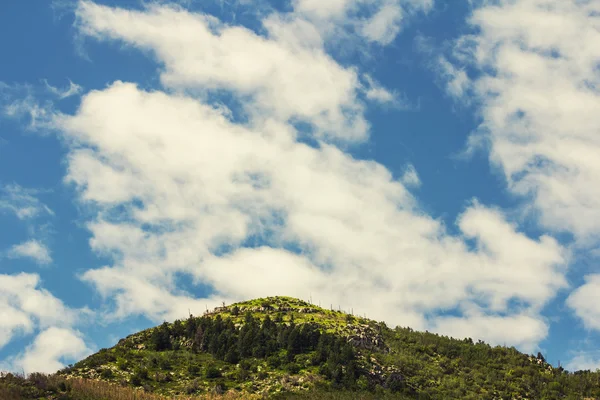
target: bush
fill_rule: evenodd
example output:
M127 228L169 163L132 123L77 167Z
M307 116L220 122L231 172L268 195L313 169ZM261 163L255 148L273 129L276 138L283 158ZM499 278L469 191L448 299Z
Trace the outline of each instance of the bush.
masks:
M109 368L105 368L101 370L100 374L101 378L105 379L109 379L114 377L114 375L113 371Z
M212 393L218 395L222 395L227 389L227 387L224 381L218 381L212 389Z
M192 376L197 376L200 371L200 367L196 364L195 364L191 363L193 364L189 364L187 369L189 374Z
M268 357L267 360L268 365L273 368L277 368L282 364L281 359L278 354L274 354L274 355Z
M247 380L250 375L249 371L245 369L238 369L236 376L236 380L240 382L243 382Z
M257 375L257 377L259 380L263 380L267 378L268 377L268 373L264 371L259 371Z
M291 374L297 374L300 372L301 368L297 363L295 363L291 362L286 365L286 370Z
M196 379L186 386L185 390L186 394L190 395L196 393L200 388L200 384L198 380Z
M143 383L142 382L141 378L137 375L133 374L130 379L130 383L135 386L139 386Z
M132 376L130 381L132 385L137 386L141 386L142 382L149 379L148 370L144 368L136 368Z
M120 359L117 363L117 366L120 370L125 371L129 369L130 367L130 362L124 359Z
M222 374L219 368L214 365L210 365L206 368L205 373L205 377L208 379L213 379L218 378L222 376Z

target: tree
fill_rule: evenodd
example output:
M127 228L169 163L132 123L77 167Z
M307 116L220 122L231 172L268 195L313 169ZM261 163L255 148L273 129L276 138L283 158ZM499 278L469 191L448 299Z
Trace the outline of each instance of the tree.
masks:
M204 349L204 342L205 336L203 327L199 325L195 333L193 343L193 349L198 352Z
M545 363L546 361L544 357L541 352L538 352L537 357L537 359L542 361L542 363Z
M181 320L176 320L173 324L171 330L173 336L176 337L181 337L185 335L185 328L183 325Z
M236 364L240 361L240 356L237 350L236 350L234 346L230 347L225 356L224 361L225 361L232 364Z
M153 330L151 338L151 342L153 346L156 351L161 351L171 349L172 345L170 335L170 328L167 322L164 322L163 324Z

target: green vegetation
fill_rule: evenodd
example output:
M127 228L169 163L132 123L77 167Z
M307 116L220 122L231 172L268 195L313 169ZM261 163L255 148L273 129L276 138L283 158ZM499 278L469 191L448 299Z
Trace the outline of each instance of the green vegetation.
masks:
M123 339L111 349L105 349L48 378L55 393L67 393L70 382L108 382L112 388L133 387L142 393L165 396L232 396L289 399L565 399L600 398L600 373L585 371L571 373L547 364L542 355L530 356L508 347L492 347L480 341L475 343L470 339L459 340L430 333L415 332L409 328L390 329L384 324L336 311L323 309L293 298L277 297L250 301L219 308L214 312L146 330ZM59 397L43 397L43 392L35 392L37 385L23 378L20 386L13 376L12 380L0 377L0 398L15 399L63 398ZM19 397L1 396L10 387L23 389Z

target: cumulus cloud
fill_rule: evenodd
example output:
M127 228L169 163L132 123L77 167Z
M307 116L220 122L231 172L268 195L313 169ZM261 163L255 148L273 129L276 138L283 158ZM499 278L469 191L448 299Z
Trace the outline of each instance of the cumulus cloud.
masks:
M266 27L272 30L271 38L260 36L248 29L238 26L227 26L210 16L189 13L180 9L153 6L144 12L105 7L86 1L81 2L77 10L78 29L84 34L103 39L121 40L133 46L152 51L166 68L161 74L161 81L166 87L205 90L230 90L242 96L251 96L252 100L244 102L247 112L259 118L266 115L284 122L294 119L310 123L313 127L317 136L352 141L364 140L368 134L368 125L363 116L363 106L357 99L358 80L355 70L341 66L328 56L322 47L291 46L287 40L289 36L281 36L281 23L272 23ZM172 30L172 21L178 21L178 30Z
M39 275L22 273L16 275L0 274L0 316L0 347L6 345L16 333L31 334L36 328L61 327L70 326L76 322L79 312L69 308L60 300L41 287Z
M600 112L600 96L597 89L600 82L597 67L600 57L598 47L600 43L599 20L596 2L567 2L556 0L522 0L487 3L473 12L470 22L480 33L460 39L458 50L462 56L470 55L471 65L478 68L481 76L473 83L474 92L482 102L481 113L483 121L478 134L486 136L490 144L490 159L504 174L510 190L532 200L542 224L551 230L572 232L580 245L589 246L600 238L600 229L596 222L600 216L600 161L597 155L600 151L600 124L595 116ZM450 91L460 96L466 78L460 73L452 72ZM454 67L448 66L450 72Z
M52 262L52 258L49 250L44 244L37 240L32 239L22 243L15 245L8 250L7 256L10 258L19 258L23 257L32 259L38 263L43 265L48 264Z
M386 45L392 42L400 30L403 13L402 9L399 4L393 1L386 1L378 11L361 25L361 32L368 40Z
M90 354L92 350L88 348L83 339L80 332L71 329L55 327L51 327L39 333L36 337L32 344L27 347L23 352L8 361L9 370L23 371L27 374L34 372L49 373L53 373L64 367L66 360L78 360Z
M453 308L484 307L499 320L506 316L518 322L529 321L520 315L528 310L533 317L564 283L565 254L559 244L547 236L534 240L517 231L500 212L474 203L459 220L460 230L479 247L471 252L462 237L450 236L440 222L422 213L410 191L379 163L357 160L330 144L313 147L296 141L293 127L274 118L259 126L239 124L228 119L223 109L183 95L144 91L129 83L117 82L106 89L87 93L75 115L62 115L56 122L69 141L79 144L70 150L67 180L78 188L81 200L96 207L97 218L89 223L92 249L114 259L111 265L85 272L82 278L96 286L114 307L107 310L114 319L142 313L156 320L183 314L188 308L204 310L204 305L274 294L272 287L303 298L311 296L325 304L342 304L380 319L424 329L437 323L424 317ZM539 324L530 327L525 338L516 340L512 324L506 323L492 339L527 344L545 335ZM176 286L178 275L215 289L208 299L195 299ZM454 334L467 329L468 323L452 327ZM509 303L516 299L523 306L514 310ZM260 247L247 246L252 240L265 244Z
M439 63L442 75L448 82L448 92L459 98L467 93L475 93L483 123L469 141L469 152L487 146L492 163L503 173L510 191L523 197L527 202L526 210L537 216L542 226L553 231L573 234L575 247L594 250L600 242L600 159L600 123L596 117L600 112L600 77L597 66L600 62L600 20L597 2L566 2L558 0L519 0L515 1L483 2L473 12L470 22L479 32L460 38L455 49L455 58L478 71L478 78L470 82L463 67L453 64L444 59ZM599 329L600 303L593 301L600 286L597 274L591 274L584 285L573 292L567 302L588 328Z
M567 299L567 304L583 322L588 329L600 330L600 274L592 274L585 277L586 282L580 287L573 291Z
M417 171L411 166L399 180L377 162L356 159L336 145L366 141L369 130L361 97L378 102L392 102L394 94L371 80L367 89L361 86L358 68L341 65L326 52L330 24L355 29L368 39L386 45L399 31L400 16L431 7L431 1L323 1L297 0L292 13L273 13L264 18L264 35L239 26L226 25L214 17L156 4L138 12L81 1L76 9L77 29L85 36L141 49L156 57L164 90L141 90L136 84L118 81L82 96L79 108L72 114L51 113L51 124L68 146L66 183L72 185L93 216L88 222L91 248L108 260L105 266L84 271L80 276L105 298L105 318L113 320L140 314L157 321L184 316L188 308L198 314L208 305L276 294L285 294L342 306L390 323L438 331L462 337L477 335L495 343L507 342L530 350L547 334L547 324L540 315L541 309L565 283L566 251L551 236L528 237L501 211L472 201L457 220L458 234L450 234L442 222L424 213L410 189L420 185ZM37 354L53 370L64 354L74 356L87 351L77 333L70 330L75 313L38 286L35 275L2 278L29 289L7 294L4 307L12 318L4 329L12 335L19 329L30 333L36 323L45 330L17 361L28 368ZM237 119L226 105L212 103L208 94L224 91L241 103L247 118ZM209 287L212 293L198 297L178 286L181 277L194 287ZM46 352L43 344L52 338L75 346ZM297 139L310 133L317 143L312 147ZM37 312L30 301L46 296L47 300ZM297 130L298 121L309 126L308 133ZM359 18L361 8L367 6L367 18ZM444 317L447 310L455 310L457 317ZM380 12L391 6L397 14Z
M433 5L433 0L334 0L325 2L314 0L293 0L294 12L300 17L310 20L323 35L330 37L340 34L340 31L351 34L381 45L387 45L391 43L403 28L404 14L411 16L418 12L429 12Z

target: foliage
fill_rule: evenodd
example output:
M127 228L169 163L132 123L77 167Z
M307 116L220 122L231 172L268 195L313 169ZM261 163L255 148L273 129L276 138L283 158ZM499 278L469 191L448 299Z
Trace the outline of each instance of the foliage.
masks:
M35 373L30 375L26 379L23 375L7 374L0 374L0 399L5 400L107 400L167 400L171 399L186 400L227 400L258 399L258 396L232 392L228 392L222 395L208 394L193 397L184 395L175 397L167 397L109 383L97 380L79 379L68 379L56 374L48 375Z
M187 320L167 323L122 339L114 348L102 350L59 373L63 377L85 377L142 387L148 392L175 395L218 393L232 390L246 398L259 393L275 398L354 399L565 399L600 398L600 373L588 371L569 372L549 365L540 352L537 356L522 354L514 348L491 346L481 341L474 343L472 339L457 339L400 327L391 330L384 324L332 310L326 310L292 298L278 297L239 303L201 317L190 316ZM43 398L46 389L65 394L76 380L60 378L64 389L58 388L58 380L33 375L21 385L10 384L12 378L0 380L0 399ZM386 345L375 348L356 348L347 339L358 331L360 337L374 335ZM14 397L15 386L19 388L22 397Z

